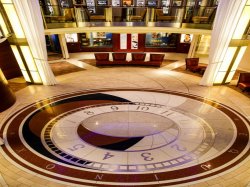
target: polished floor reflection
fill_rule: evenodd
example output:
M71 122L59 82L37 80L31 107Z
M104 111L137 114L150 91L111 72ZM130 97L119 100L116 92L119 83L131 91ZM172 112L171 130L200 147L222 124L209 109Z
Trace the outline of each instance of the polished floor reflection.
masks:
M166 58L177 61L160 68L130 67L114 67L98 68L77 60L91 57L93 54L84 55L72 53L70 62L88 70L57 76L58 85L54 86L31 85L17 92L17 103L11 108L5 112L0 114L2 128L5 144L2 148L0 171L2 176L0 180L2 185L17 186L108 186L115 185L124 186L128 185L157 186L247 186L250 181L249 138L250 99L226 86L206 87L199 86L200 77L171 71L174 67L183 66L185 55L178 55L166 54Z

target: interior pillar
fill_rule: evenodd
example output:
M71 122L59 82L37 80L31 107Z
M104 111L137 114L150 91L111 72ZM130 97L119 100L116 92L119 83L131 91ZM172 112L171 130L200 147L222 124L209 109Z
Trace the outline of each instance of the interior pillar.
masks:
M64 59L68 59L69 57L69 55L66 41L65 36L64 34L60 34L58 35L61 48L62 54Z
M189 49L188 56L187 57L189 58L193 58L195 56L196 48L198 43L199 35L194 35Z
M228 74L229 69L233 66L231 63L233 59L238 59L234 54L238 51L241 55L244 48L239 50L234 47L230 47L230 43L232 39L237 39L235 38L241 39L247 26L248 22L243 20L249 20L245 14L245 7L246 3L250 4L250 0L234 1L236 0L220 0L217 11L211 36L211 41L209 57L209 63L203 76L200 82L200 85L209 86L216 84L222 84ZM242 16L245 17L242 21ZM250 11L247 10L246 13Z
M13 0L14 5L22 27L26 37L33 59L39 73L41 81L44 85L55 85L56 81L51 69L48 63L47 58L47 54L43 22L39 3L38 1L22 0L23 1L17 0ZM12 15L7 15L10 16Z

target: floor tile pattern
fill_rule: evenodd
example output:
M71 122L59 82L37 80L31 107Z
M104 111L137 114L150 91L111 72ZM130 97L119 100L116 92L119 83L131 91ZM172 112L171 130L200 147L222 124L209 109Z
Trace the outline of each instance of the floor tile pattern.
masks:
M19 165L37 174L61 181L67 184L102 186L120 185L125 186L168 186L186 184L206 179L229 170L246 159L250 154L249 141L249 122L243 115L223 104L191 94L171 91L144 89L140 90L132 89L117 89L113 90L94 90L72 93L68 93L45 99L29 105L16 112L3 124L2 131L6 144L3 148L6 157Z
M180 54L166 53L164 58L177 61L160 68L128 67L112 67L100 69L80 61L80 59L90 59L95 57L90 53L77 53L69 55L72 57L66 61L88 70L58 76L56 77L58 84L54 86L30 85L16 92L17 101L14 106L0 114L0 127L12 116L18 115L18 111L27 109L32 106L32 103L36 103L34 108L37 108L48 105L55 98L63 97L70 93L74 94L85 91L105 89L114 90L125 88L140 90L159 90L175 92L181 92L182 94L193 95L200 98L216 101L212 107L217 111L212 113L212 123L218 124L217 128L218 132L224 132L225 135L235 131L234 125L227 129L223 128L226 124L219 121L213 121L213 119L217 118L215 114L223 112L216 108L217 102L221 103L223 107L230 108L229 110L235 111L248 121L250 120L250 102L249 98L234 90L226 86L221 86L207 87L199 86L200 77L177 72L171 70L185 65L185 54ZM4 137L5 145L1 146L0 163L0 173L2 177L0 180L2 186L44 186L59 187L80 186L72 183L72 178L64 177L68 182L62 180L58 180L58 175L51 177L52 172L48 170L53 166L49 165L45 173L33 172L33 170L38 168L33 166L28 169L17 164L19 161L18 159L14 162L2 151L9 146ZM250 159L249 156L233 167L224 171L219 172L215 175L198 180L190 179L193 181L173 186L184 186L191 187L200 186L204 187L209 186L223 186L242 187L249 186L250 178ZM114 173L106 168L98 174L100 175L92 175L91 182L96 177L94 185L111 184L100 180L107 173ZM207 107L202 107L198 108L189 104L190 107L182 109L193 111L195 108L199 111L199 115L204 114L201 118L206 117ZM55 120L58 115L53 116L56 112L47 108L48 115L46 119ZM61 159L59 164L69 167L80 167ZM134 98L126 93L121 94L120 92L118 97L125 98L130 101L134 101ZM231 139L233 143L239 135L232 134L226 137L227 141ZM105 135L111 135L106 133L107 126L102 126L105 127L103 131L97 131L91 128L92 133L98 133L102 132ZM161 170L153 170L149 165L147 173L155 174ZM88 125L80 125L77 133L82 133L81 126L88 130ZM170 130L175 138L176 128L174 124ZM103 117L102 124L106 122L105 117L110 118L103 113L99 115ZM105 160L116 159L108 153ZM154 180L160 179L160 175L151 175ZM42 157L48 160L42 164L49 164L51 160L47 157ZM43 116L32 122L36 123L43 120ZM133 180L136 180L140 173L145 171L141 170L138 175L133 175ZM207 63L207 58L201 58L201 63ZM151 97L147 102L153 104L155 100ZM58 124L63 120L71 116L68 115L59 120ZM19 149L20 154L30 149ZM164 186L165 181L159 181L158 185ZM149 99L147 92L140 95L136 98L147 95ZM88 121L90 125L95 119L94 117ZM161 143L161 139L154 139L156 143ZM234 124L230 117L224 120L230 120L230 124ZM217 133L213 130L211 134L217 137ZM147 141L143 138L141 142L147 145ZM186 165L184 164L175 168L180 169ZM60 158L52 154L50 155L59 160ZM120 120L120 125L123 125L124 120ZM147 182L149 184L156 185L155 180L153 183ZM130 170L137 167L131 165ZM210 125L211 119L206 118ZM129 185L126 181L122 186ZM50 153L50 149L43 149ZM41 138L41 133L36 136ZM15 158L20 158L18 153ZM39 129L33 128L32 130L36 131ZM58 143L55 145L67 145ZM150 155L144 154L143 156L147 157ZM93 182L92 184L83 186L93 186ZM5 132L1 137L6 136ZM30 151L32 154L37 151ZM222 151L225 149L218 147ZM115 179L119 182L119 177ZM136 102L142 102L140 99ZM163 106L167 103L161 103ZM217 163L221 163L220 159ZM121 167L124 169L129 167ZM18 149L18 144L15 145ZM247 146L249 149L249 142ZM73 148L80 148L78 146ZM98 148L99 151L103 149ZM154 128L149 130L153 131ZM18 137L13 135L14 138ZM219 145L224 142L220 142Z

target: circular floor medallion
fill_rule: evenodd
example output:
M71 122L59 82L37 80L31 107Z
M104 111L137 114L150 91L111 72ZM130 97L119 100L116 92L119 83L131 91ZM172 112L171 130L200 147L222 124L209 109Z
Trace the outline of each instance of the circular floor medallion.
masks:
M1 130L7 143L3 150L9 158L21 166L38 174L69 183L80 185L103 186L148 186L166 186L186 184L208 178L231 169L244 160L249 154L249 121L238 112L222 104L194 95L176 92L157 90L102 90L70 93L43 100L30 105L16 112L5 122Z

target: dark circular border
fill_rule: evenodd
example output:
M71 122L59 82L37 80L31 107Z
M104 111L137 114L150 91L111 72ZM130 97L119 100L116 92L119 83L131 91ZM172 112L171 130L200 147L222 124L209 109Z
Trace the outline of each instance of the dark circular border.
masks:
M1 133L4 134L4 138L8 144L2 147L3 151L15 162L23 167L41 175L62 181L77 184L97 186L105 186L104 184L97 184L100 182L110 182L107 186L112 186L112 184L127 183L133 184L137 186L146 186L149 181L155 183L155 186L165 186L181 184L192 182L216 175L229 169L237 165L250 155L250 150L247 146L249 142L249 132L248 128L250 123L243 115L231 108L222 104L208 99L193 95L184 93L169 91L145 89L144 90L122 89L117 89L113 90L109 89L105 89L101 90L84 91L61 95L47 99L31 104L16 112L5 121L1 129ZM77 98L77 96L93 94L107 91L138 91L163 93L185 97L205 103L214 107L226 114L235 124L237 131L237 136L233 144L227 150L217 157L209 161L175 171L171 171L140 174L126 174L104 173L100 171L91 171L79 170L78 168L68 167L63 164L58 163L42 157L32 151L23 143L19 134L19 128L26 119L28 115L32 119L36 115L41 115L38 117L42 117L42 111L50 110L52 106L56 107L55 103L63 105L65 100L69 98ZM101 100L81 101L77 99L73 101L75 106L76 105L82 106L84 104L87 106L95 103L110 103L115 102L111 100ZM61 113L63 111L56 111L49 116L48 119L52 119ZM17 155L18 155L24 160L20 160L11 152L13 151ZM183 178L184 180L167 182L170 180ZM188 176L194 176L188 180ZM235 160L232 163L226 164L233 160ZM87 181L97 182L96 184ZM227 166L220 168L222 166L228 164ZM84 176L85 181L81 181ZM196 176L194 175L203 174L200 176ZM240 157L238 155L244 152ZM154 186L154 184L150 184L150 186Z

